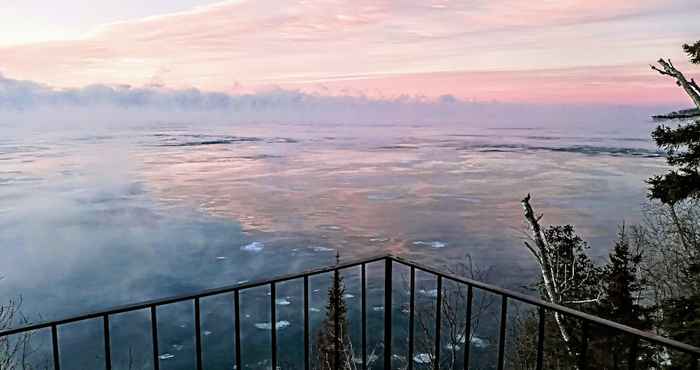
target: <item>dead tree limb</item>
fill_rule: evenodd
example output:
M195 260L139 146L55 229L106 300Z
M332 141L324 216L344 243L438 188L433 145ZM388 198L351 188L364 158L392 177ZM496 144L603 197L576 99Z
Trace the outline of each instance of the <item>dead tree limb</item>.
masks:
M552 256L546 243L539 221L542 217L542 215L535 217L534 212L529 202L531 198L529 193L521 202L524 211L524 215L531 229L532 235L535 245L534 247L525 241L526 246L536 259L540 268L545 290L547 300L553 303L558 304L562 303L561 298L560 288L557 283L553 269ZM559 313L555 313L554 315L563 340L569 350L571 341L570 330Z
M683 88L686 93L694 103L699 110L700 108L700 89L697 84L692 78L689 82L682 72L675 68L675 67L669 58L668 60L660 59L656 62L662 67L660 68L651 64L651 69L663 75L671 77L675 79L677 85Z

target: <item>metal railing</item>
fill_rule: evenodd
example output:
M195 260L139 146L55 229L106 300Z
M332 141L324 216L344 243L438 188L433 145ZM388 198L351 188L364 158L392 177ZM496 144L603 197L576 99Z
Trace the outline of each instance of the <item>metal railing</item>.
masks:
M589 325L595 325L611 329L634 338L627 367L634 369L637 361L636 346L643 341L687 354L694 359L689 369L697 370L700 359L700 348L607 320L566 307L546 302L530 296L442 271L432 267L389 254L385 254L275 278L206 290L195 294L188 294L136 303L62 319L25 325L0 332L0 338L26 333L42 329L50 329L54 370L60 370L61 354L58 332L59 326L94 319L102 319L103 327L105 370L112 370L110 326L110 316L145 309L150 310L153 363L154 370L160 370L158 339L158 307L175 303L191 301L194 307L194 329L196 370L203 370L200 299L233 292L235 323L235 369L242 369L240 305L240 291L265 286L270 287L271 342L271 368L275 370L278 366L276 295L277 284L303 278L304 306L303 324L304 340L304 370L310 370L309 289L309 280L311 276L327 273L338 273L342 270L361 266L361 353L362 369L367 370L367 282L366 265L384 261L384 330L383 353L384 369L392 369L392 266L398 264L410 268L408 352L408 369L412 370L415 341L414 332L416 289L415 276L417 270L437 276L434 348L432 364L436 370L440 367L441 309L443 294L443 282L447 280L467 286L465 333L464 368L468 368L470 360L469 337L475 289L498 295L501 300L498 338L497 369L503 370L505 365L508 305L509 301L517 301L536 306L538 311L536 369L543 369L544 363L545 331L546 311L555 312L582 321L584 349ZM587 351L583 349L579 363L586 365Z

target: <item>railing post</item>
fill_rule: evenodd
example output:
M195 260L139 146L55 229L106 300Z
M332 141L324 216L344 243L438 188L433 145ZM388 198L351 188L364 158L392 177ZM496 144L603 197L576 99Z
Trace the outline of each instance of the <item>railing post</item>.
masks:
M304 276L304 325L304 370L310 370L309 350L310 352L309 335L309 281L308 276Z
M159 359L160 361L159 354L158 336L157 313L156 307L157 306L153 305L150 307L151 319L152 342L153 358L153 364L154 370L159 370L160 366Z
M105 365L105 370L112 370L111 357L111 347L110 330L109 317L106 313L103 317L103 329L104 343Z
M341 369L340 362L340 354L342 350L341 336L342 336L340 324L340 313L338 309L338 304L333 308L334 312L333 313L334 337L333 336L334 344L334 360L333 358L334 369ZM336 289L335 284L340 281L339 271L336 269L334 272L334 282L333 280L334 288L332 289ZM342 299L342 297L337 297L338 299Z
M362 344L362 370L367 370L367 352L366 354L367 346L366 323L367 318L366 305L366 264L363 263L361 266L361 286L362 284L361 293L361 316L362 324L361 322L362 338L361 337Z
M638 350L639 338L635 336L633 336L631 345L630 346L628 357L628 369L631 370L635 370L636 368L637 362Z
M471 344L471 325L472 307L473 293L473 289L472 285L468 285L467 292L467 304L465 321L464 342L464 370L467 370L469 367L469 363Z
M195 298L194 302L195 328L195 340L196 362L196 370L202 370L203 368L202 360L201 323L200 302L200 298Z
M271 331L271 369L276 370L277 368L277 330L276 326L277 322L276 313L276 285L274 282L270 284L271 297L270 299L270 303Z
M385 260L385 288L384 311L385 320L384 333L384 370L391 370L392 340L392 259L388 256Z
M437 285L436 308L435 337L434 350L435 355L433 360L434 360L433 366L434 370L439 370L440 368L441 333L442 293L442 276L438 275L437 278Z
M587 368L588 336L589 328L589 324L586 320L583 323L582 329L581 350L579 354L579 358L577 359L579 366L579 370L583 370Z
M538 336L537 359L537 365L536 370L543 370L544 355L545 328L546 316L544 307L539 307L538 310L539 315Z
M236 369L241 370L242 368L241 340L241 326L240 303L240 292L237 288L234 292L234 305L235 325L235 341L236 363Z
M500 325L499 338L498 357L498 361L497 366L498 370L503 370L505 365L505 341L506 337L507 315L507 308L508 300L507 296L503 295L502 297L501 310Z
M414 336L415 296L415 269L412 265L410 268L410 286L409 309L409 322L408 353L408 370L413 370L414 344Z
M60 360L58 340L58 332L56 324L51 326L52 340L52 344L53 360L54 370L60 370Z

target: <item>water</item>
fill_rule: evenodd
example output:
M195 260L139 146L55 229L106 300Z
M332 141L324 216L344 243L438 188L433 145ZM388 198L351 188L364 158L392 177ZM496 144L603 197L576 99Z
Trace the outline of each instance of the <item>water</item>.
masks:
M612 127L479 127L475 125L238 125L170 124L158 123L104 128L25 128L0 138L0 243L4 252L0 264L0 297L23 296L23 312L31 319L49 319L130 302L161 297L291 272L333 262L336 248L344 260L388 251L437 266L451 266L470 254L477 266L494 268L489 280L516 289L535 278L535 264L521 244L526 231L518 201L530 191L534 205L548 223L572 223L590 243L593 257L604 258L620 222L638 222L645 193L644 179L663 171L664 162L648 138L652 123L634 122ZM161 358L174 363L191 345L178 330L191 330L173 321L170 341ZM271 325L261 312L251 312L250 323L261 333ZM300 302L292 291L278 310L299 310ZM299 321L284 319L281 332L298 330ZM191 306L173 310L174 318L187 316ZM223 335L222 330L211 330L211 336ZM262 290L255 299L265 299ZM323 308L322 298L315 307Z

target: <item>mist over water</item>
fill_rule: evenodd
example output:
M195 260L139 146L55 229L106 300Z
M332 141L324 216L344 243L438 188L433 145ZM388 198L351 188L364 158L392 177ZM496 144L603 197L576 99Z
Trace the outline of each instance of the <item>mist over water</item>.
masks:
M31 320L56 318L84 311L200 290L330 264L339 249L343 260L389 252L438 266L452 266L469 253L479 267L492 267L491 282L517 289L535 279L535 263L522 246L525 231L519 201L529 191L546 224L572 223L589 242L594 256L605 257L620 222L637 223L645 196L645 179L663 170L663 160L649 139L650 121L625 121L615 125L592 122L588 125L518 124L509 125L449 124L315 124L293 123L224 124L155 122L104 127L34 125L5 131L0 141L0 243L2 247L0 297L23 296L23 311ZM172 318L163 330L174 340L165 339L164 361L174 361L192 342L183 339L192 324L177 318L188 316L189 307L173 308ZM300 325L300 287L289 287L288 293L281 292L278 311L285 315L279 333L296 333ZM269 333L270 322L264 311L249 311L250 333ZM205 311L224 319L231 300L223 300ZM355 277L348 277L348 293L359 297ZM225 338L229 329L218 326L208 336ZM260 291L249 299L265 301L266 292ZM322 298L312 306L323 309ZM319 282L318 291L325 292L326 286Z

